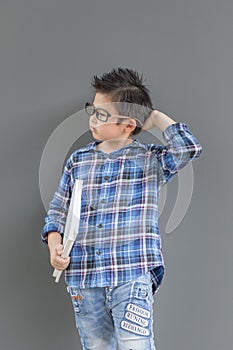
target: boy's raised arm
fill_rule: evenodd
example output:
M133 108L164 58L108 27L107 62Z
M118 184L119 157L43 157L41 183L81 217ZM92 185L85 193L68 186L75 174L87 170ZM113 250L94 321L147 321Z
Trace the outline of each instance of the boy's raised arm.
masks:
M177 122L160 111L154 110L146 121L143 127L143 130L148 130L156 126L161 130L164 138L167 142L167 146L157 145L155 152L158 160L158 180L160 185L162 185L169 181L176 174L178 170L182 169L187 164L200 156L202 151L202 146L196 138L191 132L188 127L186 123Z

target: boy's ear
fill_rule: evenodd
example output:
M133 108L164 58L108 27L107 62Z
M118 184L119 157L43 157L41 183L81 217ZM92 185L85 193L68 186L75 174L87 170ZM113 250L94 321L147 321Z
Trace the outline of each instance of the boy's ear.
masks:
M132 118L128 118L130 119L127 119L127 123L126 126L131 132L136 128L137 124L136 125L136 120Z

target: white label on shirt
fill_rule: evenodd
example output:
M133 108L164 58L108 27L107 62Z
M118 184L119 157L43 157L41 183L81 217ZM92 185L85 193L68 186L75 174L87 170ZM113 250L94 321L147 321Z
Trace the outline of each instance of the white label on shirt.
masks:
M142 328L144 327L138 326L136 325L126 321L122 321L121 324L121 328L122 328L136 334L144 335L145 336L149 335L149 333L148 329Z
M149 323L148 321L141 317L134 314L130 312L126 312L125 316L126 318L127 319L132 321L144 327L147 327Z
M127 306L127 310L132 312L136 314L144 317L149 319L150 317L150 311L147 310L141 307L140 307L137 305L130 303Z

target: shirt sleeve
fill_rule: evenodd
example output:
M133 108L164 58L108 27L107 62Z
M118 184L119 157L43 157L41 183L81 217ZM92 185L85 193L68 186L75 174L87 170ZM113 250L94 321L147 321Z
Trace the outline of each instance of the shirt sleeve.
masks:
M44 220L45 224L42 230L41 239L43 243L48 244L47 234L52 231L60 233L63 236L65 225L71 197L70 177L71 163L71 156L67 161L62 174L59 184L55 193L50 203L49 204L49 208L46 215Z
M202 151L202 147L199 142L191 132L188 127L186 123L175 123L168 126L162 134L167 143L165 146L159 145L157 149L158 171L158 178L159 186L163 186L163 185L171 180L176 173L190 162L197 158L201 155Z

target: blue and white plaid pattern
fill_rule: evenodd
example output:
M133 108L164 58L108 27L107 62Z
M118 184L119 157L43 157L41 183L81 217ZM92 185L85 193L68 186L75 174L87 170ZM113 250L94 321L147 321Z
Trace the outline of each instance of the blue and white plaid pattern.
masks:
M130 144L118 150L108 154L96 149L97 141L73 152L67 161L58 187L50 204L42 232L42 241L47 243L47 232L54 231L63 234L73 186L76 179L83 179L80 225L76 241L71 252L71 261L69 266L65 271L65 281L68 286L82 288L110 286L114 287L134 279L150 270L153 284L153 291L158 290L164 273L164 262L158 225L158 202L160 189L165 183L169 182L178 171L191 161L199 157L202 151L202 147L185 123L176 123L168 126L162 134L168 145L145 144L136 139Z

